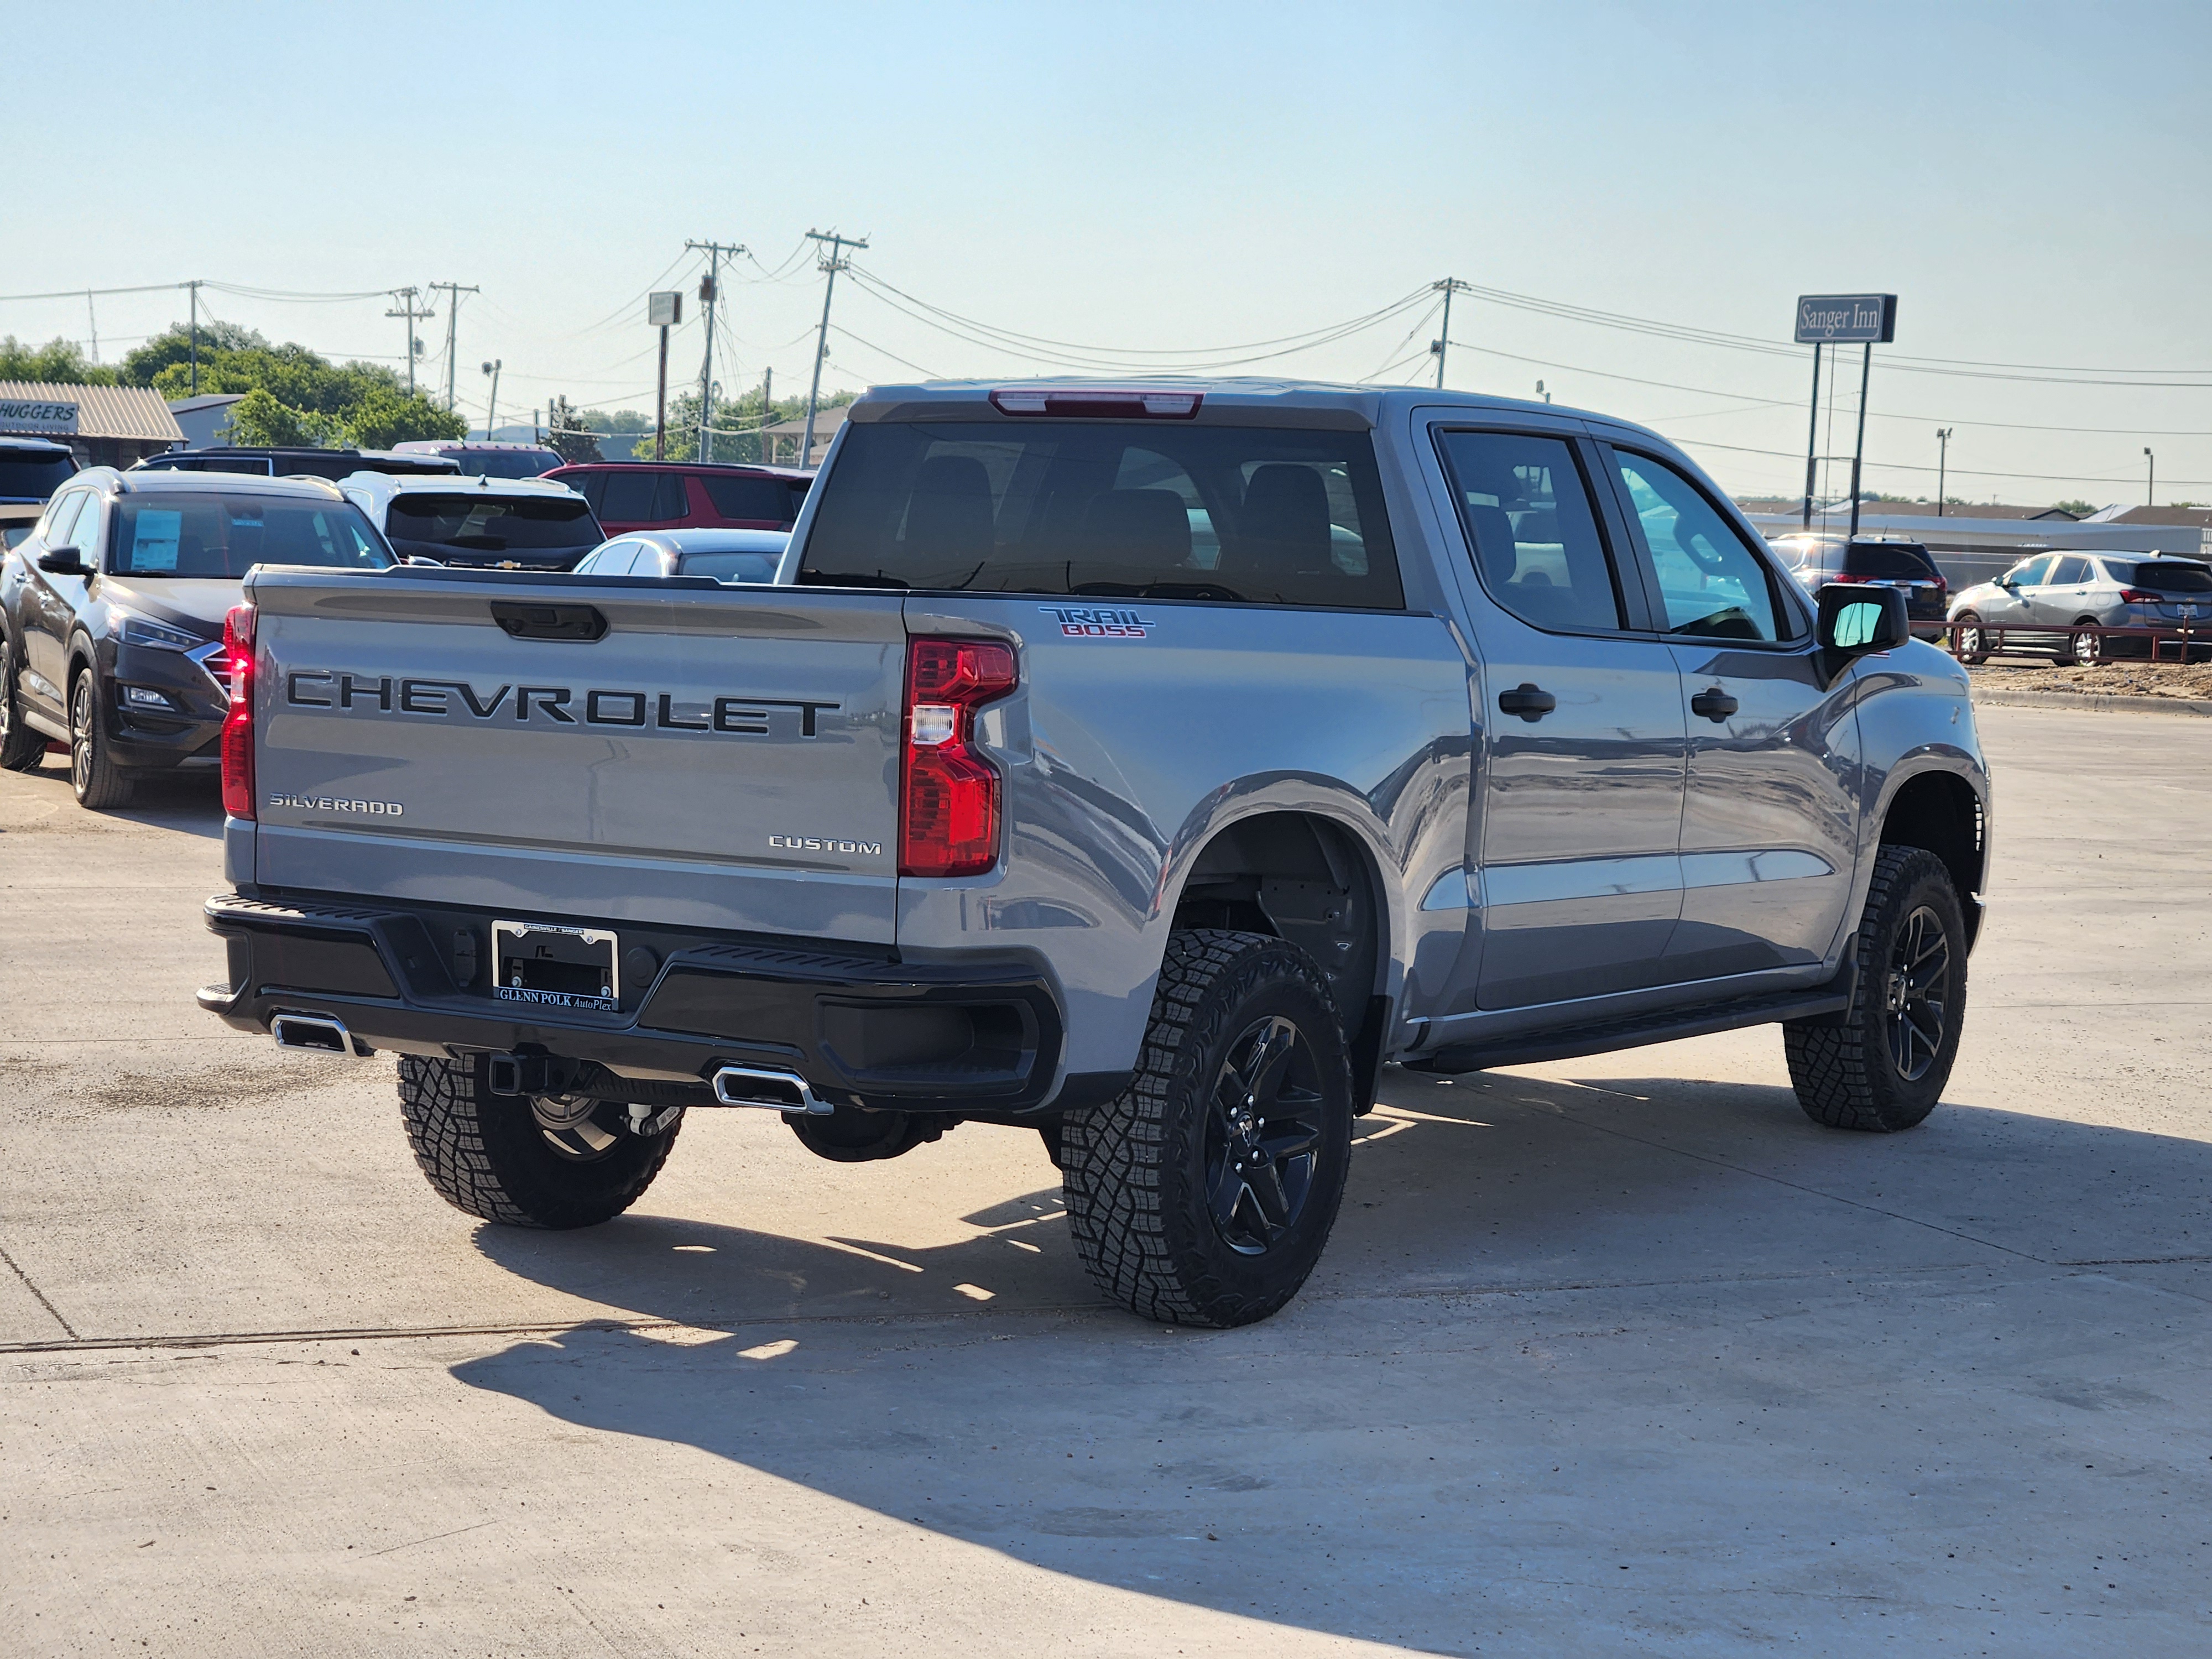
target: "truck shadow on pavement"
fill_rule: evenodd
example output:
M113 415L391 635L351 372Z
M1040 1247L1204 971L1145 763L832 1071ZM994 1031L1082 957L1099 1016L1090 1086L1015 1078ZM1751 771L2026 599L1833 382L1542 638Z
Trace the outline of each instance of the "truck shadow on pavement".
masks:
M1926 1297L1937 1347L1955 1342L1961 1382L1923 1422L1923 1456L1948 1431L1978 1448L1987 1433L1994 1352L2021 1363L2068 1339L2020 1298L2113 1295L2096 1263L2203 1258L2212 1145L1985 1109L1950 1106L1915 1134L1854 1137L1808 1125L1785 1089L1731 1083L1607 1079L1601 1086L1498 1073L1444 1084L1395 1073L1364 1130L1332 1249L1303 1296L1270 1322L1232 1333L1170 1331L1100 1305L1072 1255L1055 1189L1024 1194L967 1217L975 1236L925 1249L860 1237L808 1241L701 1221L639 1216L575 1236L482 1229L477 1247L510 1271L669 1324L578 1328L454 1367L463 1383L533 1404L558 1422L684 1447L1055 1572L1251 1618L1455 1652L1477 1645L1473 1609L1519 1599L1576 1619L1626 1613L1622 1563L1675 1551L1674 1571L1721 1573L1697 1598L1736 1588L1711 1539L1706 1508L1782 1499L1808 1467L1870 1466L1856 1497L1824 1483L1798 1496L1820 1544L1880 1532L1887 1474L1861 1419L1838 1414L1828 1394L1919 1390L1948 1355L1890 1340ZM1783 1381L1730 1352L1748 1342L1798 1341L1810 1356ZM1807 1546L1803 1595L1832 1593L1842 1558ZM2112 1324L2100 1323L2088 1366L2115 1364ZM1649 1418L1717 1412L1692 1432ZM1676 1605L1694 1629L1717 1616L1699 1600ZM1868 1298L1893 1322L1869 1342Z

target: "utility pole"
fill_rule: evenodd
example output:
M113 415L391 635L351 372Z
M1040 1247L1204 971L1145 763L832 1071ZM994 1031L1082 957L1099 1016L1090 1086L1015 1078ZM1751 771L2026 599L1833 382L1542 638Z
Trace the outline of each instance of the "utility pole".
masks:
M2146 507L2154 505L2154 456L2151 449L2147 447L2142 450L2147 462L2147 477Z
M494 429L495 422L495 408L499 374L503 366L503 358L484 362L482 365L483 372L490 378L491 383L488 408L485 436L488 442L494 441Z
M763 465L773 465L773 439L769 436L767 429L773 422L772 381L773 373L772 365L763 368L763 393L762 426L762 460Z
M448 413L453 412L457 405L456 360L458 296L461 292L481 293L480 287L462 285L449 283L427 284L431 290L444 289L448 292L448 340L447 355L448 362Z
M198 374L197 295L202 282L196 280L183 284L190 290L191 306L191 364L190 396L198 396Z
M411 398L416 393L415 360L420 343L415 334L414 323L419 318L427 319L431 313L428 311L417 311L414 303L421 290L413 286L392 290L392 296L401 302L401 308L391 309L385 313L388 318L403 318L406 319L408 392Z
M1936 434L1939 440L1939 482L1936 517L1943 517L1945 513L1945 482L1948 455L1948 442L1953 433L1953 428L1938 428Z
M93 290L87 289L88 325L90 331L91 361L95 366L100 362L97 333L96 313L94 309Z
M719 260L725 253L734 258L750 252L744 246L687 240L685 246L690 251L708 251L710 255L710 270L700 285L699 296L706 308L706 343L702 361L701 384L701 411L696 458L702 460L712 460L712 415L713 386L711 370L719 288Z
M842 248L866 249L867 239L846 239L836 233L826 234L810 229L805 237L830 246L830 252L819 260L818 267L828 274L823 311L819 331L799 465L810 465L823 361L826 358L826 331L836 273L849 267L849 260L842 256Z
M1431 349L1437 360L1436 389L1443 390L1447 353L1449 342L1449 316L1452 295L1458 291L1472 291L1471 286L1455 278L1448 278L1431 285L1433 289L1443 293L1443 331L1441 337L1432 343Z

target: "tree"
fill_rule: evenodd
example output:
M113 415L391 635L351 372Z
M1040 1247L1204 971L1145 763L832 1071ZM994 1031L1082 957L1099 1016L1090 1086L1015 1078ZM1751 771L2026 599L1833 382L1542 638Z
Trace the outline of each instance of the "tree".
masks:
M586 461L599 461L604 459L592 428L594 424L586 412L579 412L564 395L552 398L548 410L548 444L568 464Z
M2097 510L2090 502L2079 500L2068 500L2053 503L2056 510L2068 514L2076 520L2087 518Z
M362 448L389 448L402 441L439 439L459 439L466 436L467 423L462 417L434 406L419 393L411 396L394 387L374 386L344 411L342 424L345 438Z
M118 374L121 385L152 387L158 374L173 364L185 366L187 377L191 354L191 334L187 324L173 324L167 330L146 340L124 357ZM201 324L198 331L198 355L204 371L221 353L270 349L269 341L256 331L235 325L210 320Z
M0 380L66 384L112 386L117 383L116 370L90 362L75 342L58 337L41 346L30 345L10 335L0 338Z
M254 388L229 410L228 428L231 440L235 444L282 447L326 447L338 434L337 423L329 417L285 404L264 388Z

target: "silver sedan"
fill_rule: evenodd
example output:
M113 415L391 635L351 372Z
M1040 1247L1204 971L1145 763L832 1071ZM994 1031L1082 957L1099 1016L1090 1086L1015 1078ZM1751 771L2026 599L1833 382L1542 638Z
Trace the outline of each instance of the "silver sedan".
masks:
M579 562L572 574L655 577L703 576L730 584L771 583L790 538L786 532L725 528L703 528L690 530L635 532L613 538L593 550Z
M2212 647L2212 565L2166 556L2125 553L2044 553L2022 560L1996 580L1965 589L1956 595L1948 612L1960 659L1978 664L2003 645L2047 653L2061 663L2091 665L2111 656L2149 654L2149 637L2107 636L2091 630L2100 628L2154 628L2203 632Z

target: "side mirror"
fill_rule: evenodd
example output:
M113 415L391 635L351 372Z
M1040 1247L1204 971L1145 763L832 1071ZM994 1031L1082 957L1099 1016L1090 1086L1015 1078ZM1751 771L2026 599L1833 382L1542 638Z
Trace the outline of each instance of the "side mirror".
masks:
M52 548L39 556L37 562L40 569L48 574L77 576L89 576L93 572L83 562L80 550L73 546L64 545Z
M1818 634L1825 678L1830 684L1856 658L1895 649L1911 640L1911 629L1905 594L1897 588L1858 584L1829 583L1817 591Z
M1996 579L1996 585L2008 591L2016 591L2021 585L2017 578L2008 573Z

